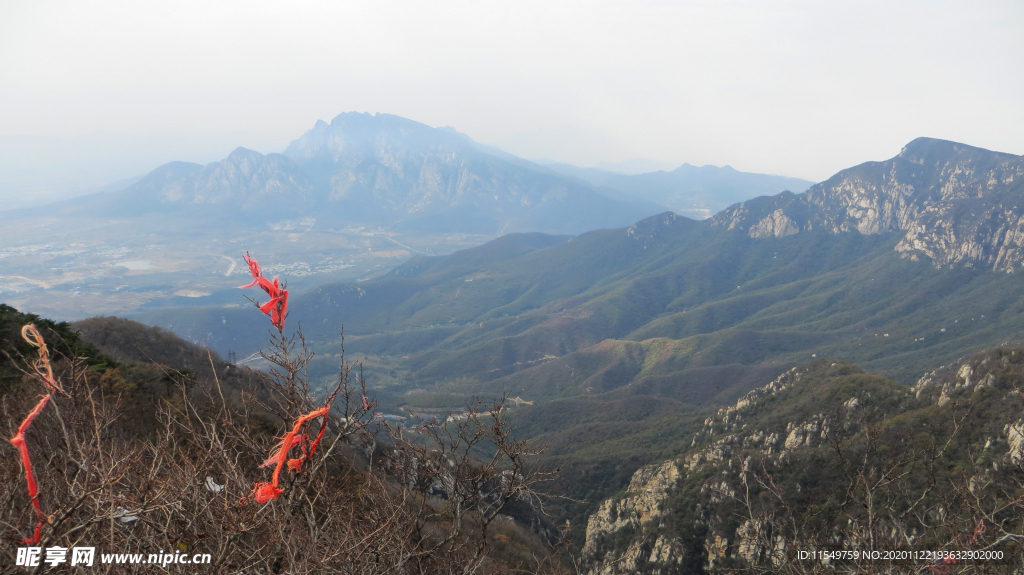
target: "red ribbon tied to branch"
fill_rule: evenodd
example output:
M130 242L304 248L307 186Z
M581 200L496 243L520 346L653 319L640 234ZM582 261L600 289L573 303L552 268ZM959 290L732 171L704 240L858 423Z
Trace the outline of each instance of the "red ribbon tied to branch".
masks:
M251 258L246 252L244 258L254 279L251 283L244 286L238 286L243 290L257 285L266 292L270 298L268 302L259 306L260 312L270 315L272 324L280 330L284 329L285 317L287 313L288 290L281 288L277 276L272 281L265 278L256 259Z
M301 464L312 457L322 437L326 425L322 426L320 433L308 452L303 454L302 458L288 459L288 453L296 442L296 436L300 434L302 426L309 421L318 417L328 415L330 407L326 406L299 417L296 421L292 430L283 437L278 450L262 465L267 466L276 461L276 465L271 482L260 482L255 484L253 491L257 503L264 503L272 499L276 499L283 491L279 486L279 478L281 470L286 464L289 469L298 472L301 468ZM302 434L300 441L305 442L305 435Z
M49 393L41 398L19 426L18 432L10 441L19 451L20 456L24 469L29 496L38 520L32 538L25 538L21 540L21 544L37 544L41 539L41 529L45 521L45 517L41 511L38 496L38 489L34 475L25 434L33 421L43 410L54 393L66 394L59 382L55 379L49 359L48 349L41 335L34 324L26 324L21 331L23 339L38 350L38 357L32 364L32 368L47 389Z

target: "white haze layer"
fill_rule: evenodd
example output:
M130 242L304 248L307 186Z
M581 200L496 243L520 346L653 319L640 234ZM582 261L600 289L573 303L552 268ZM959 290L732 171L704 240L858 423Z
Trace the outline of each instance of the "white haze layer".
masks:
M711 164L819 180L855 163L891 157L916 136L938 137L1018 154L1024 151L1024 2L998 2L869 1L857 2L783 1L542 1L345 1L269 2L265 1L89 2L0 0L0 199L9 205L76 193L144 173L169 160L213 162L240 144L264 153L278 151L316 122L344 111L389 112L435 126L452 126L473 138L527 158L589 166L640 160L647 165Z

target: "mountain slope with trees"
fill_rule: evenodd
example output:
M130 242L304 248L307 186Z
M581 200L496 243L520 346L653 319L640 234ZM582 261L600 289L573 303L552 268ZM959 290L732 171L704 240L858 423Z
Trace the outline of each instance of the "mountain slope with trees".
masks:
M913 387L902 386L849 364L827 359L793 369L706 418L678 457L639 468L623 491L602 503L588 521L584 552L589 573L596 574L796 571L808 573L944 572L956 565L957 572L1004 573L1018 569L1024 538L1022 439L1024 347L993 349L923 375ZM840 552L829 558L800 556L800 551Z

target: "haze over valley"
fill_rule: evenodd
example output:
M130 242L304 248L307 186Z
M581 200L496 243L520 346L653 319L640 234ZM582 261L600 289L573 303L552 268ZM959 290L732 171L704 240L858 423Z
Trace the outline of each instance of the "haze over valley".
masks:
M450 128L438 129L392 115L348 113L318 124L280 153L265 155L239 147L225 159L204 166L177 161L159 167L125 188L93 194L41 207L7 212L7 233L0 241L3 272L0 276L0 296L9 304L59 318L75 319L97 314L124 314L148 307L195 305L236 305L240 256L246 250L259 255L269 273L284 276L299 293L331 281L359 281L379 276L415 255L443 255L512 232L575 234L594 229L623 226L673 207L692 216L705 217L736 199L810 185L802 180L736 172L730 168L684 166L675 172L631 175L583 169L577 176L535 164L479 144ZM652 194L645 194L645 177L663 180Z

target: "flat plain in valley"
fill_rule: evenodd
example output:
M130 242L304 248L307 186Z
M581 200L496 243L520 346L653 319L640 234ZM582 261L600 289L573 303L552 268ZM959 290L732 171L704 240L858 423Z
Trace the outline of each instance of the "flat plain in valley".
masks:
M305 290L330 282L366 280L383 274L415 255L441 255L483 243L492 237L453 233L403 233L371 226L334 227L318 226L315 218L254 223L220 219L183 221L177 218L170 222L155 215L132 219L7 217L0 240L0 297L9 305L59 319L71 320L98 315L123 315L142 309L170 306L241 305L247 303L236 287L248 282L249 275L241 255L248 252L259 261L267 276L280 276L289 282L289 290Z

